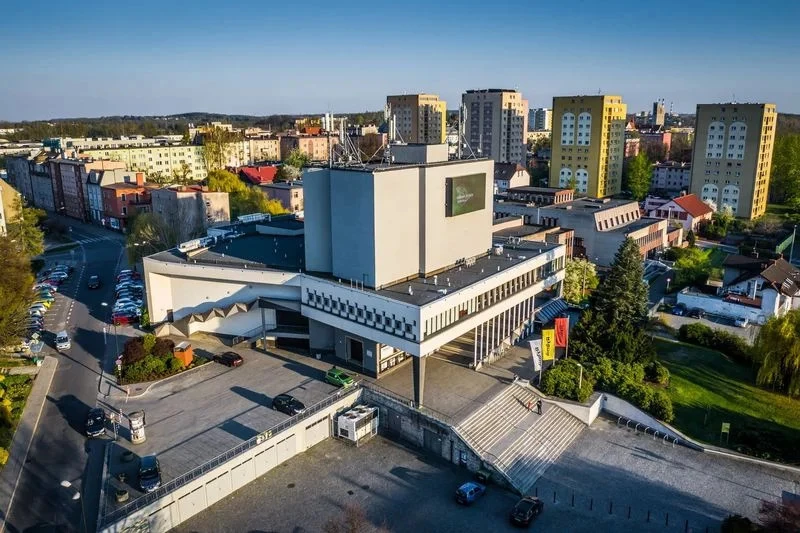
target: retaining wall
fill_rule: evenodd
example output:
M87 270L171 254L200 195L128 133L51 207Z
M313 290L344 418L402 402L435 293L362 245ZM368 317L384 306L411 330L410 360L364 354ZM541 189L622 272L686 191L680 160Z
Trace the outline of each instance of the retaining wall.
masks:
M289 459L331 436L333 416L339 411L356 403L361 395L361 390L356 390L324 409L300 421L294 426L272 436L252 448L157 500L129 514L124 518L98 530L104 533L121 532L130 527L138 527L143 531L166 532L204 510Z

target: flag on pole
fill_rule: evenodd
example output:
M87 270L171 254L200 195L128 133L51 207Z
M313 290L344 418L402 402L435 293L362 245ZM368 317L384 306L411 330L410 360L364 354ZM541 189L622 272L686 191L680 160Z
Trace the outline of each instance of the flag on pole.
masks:
M569 317L559 317L555 319L555 347L562 347L566 348L568 343L569 321Z
M543 329L542 332L543 361L554 360L555 356L555 333L554 329Z
M542 367L542 354L541 339L536 339L538 340L529 341L533 361L534 369L536 372L540 371Z

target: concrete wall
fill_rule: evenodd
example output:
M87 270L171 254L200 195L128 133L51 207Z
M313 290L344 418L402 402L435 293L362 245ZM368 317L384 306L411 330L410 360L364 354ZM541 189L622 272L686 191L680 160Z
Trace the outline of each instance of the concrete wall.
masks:
M331 351L335 349L334 342L334 328L313 319L309 319L309 338L310 350L313 354L316 351Z
M696 293L685 292L685 289L677 294L677 302L685 305L690 309L694 307L702 309L709 314L731 317L746 318L750 321L755 323L762 324L766 322L768 316L760 309L725 301L720 297Z
M331 174L331 216L330 221L332 241L332 272L334 276L347 280L355 280L368 286L375 286L376 278L375 243L376 239L375 230L374 182L371 172L339 171L334 170Z
M330 224L331 214L330 169L324 168L308 168L303 171L304 195L305 210L304 215L305 247L305 263L307 271L316 272L332 272L331 228Z
M644 431L645 427L648 427L672 438L684 440L683 436L678 434L674 431L650 415L629 403L611 394L602 393L602 410L613 416L621 416L638 423L646 425L638 429Z
M334 329L334 333L335 355L342 360L347 361L356 366L361 365L364 372L376 378L379 356L379 347L377 342L364 337L343 331L339 329ZM361 363L355 360L351 360L348 351L349 337L362 342L363 350L363 358Z
M355 390L330 406L298 423L293 427L266 439L261 443L158 500L132 513L124 519L100 529L103 533L122 532L135 524L146 521L150 531L168 531L226 497L245 485L268 472L273 468L327 438L331 435L332 417L339 411L355 404L361 396L361 390ZM310 427L320 421L325 428L324 434L319 426Z
M595 393L589 400L587 404L582 404L553 397L546 400L548 403L552 403L557 405L587 425L591 425L600 413L603 405L603 394L599 394Z

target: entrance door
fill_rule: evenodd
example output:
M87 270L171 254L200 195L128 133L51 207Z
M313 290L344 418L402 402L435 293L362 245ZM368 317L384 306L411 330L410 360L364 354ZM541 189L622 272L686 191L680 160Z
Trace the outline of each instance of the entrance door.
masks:
M425 449L434 453L440 456L442 453L442 448L443 440L437 433L426 428L423 428L423 445Z
M359 364L363 363L363 343L359 340L352 338L348 337L348 355L350 360L358 362Z

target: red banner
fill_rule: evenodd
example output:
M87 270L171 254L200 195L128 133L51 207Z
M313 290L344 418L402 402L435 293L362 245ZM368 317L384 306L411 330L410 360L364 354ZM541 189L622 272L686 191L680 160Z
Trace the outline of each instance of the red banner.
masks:
M568 339L568 327L569 317L560 317L555 319L555 346L560 347L567 347Z

